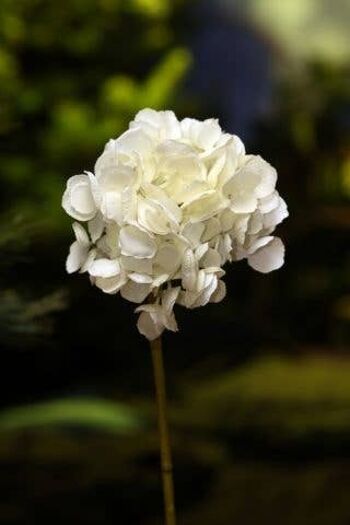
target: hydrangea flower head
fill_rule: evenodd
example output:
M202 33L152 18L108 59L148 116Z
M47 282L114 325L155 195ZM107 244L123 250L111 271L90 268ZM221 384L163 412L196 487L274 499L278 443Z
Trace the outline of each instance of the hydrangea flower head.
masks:
M165 329L176 331L177 326L173 310L175 302L190 309L223 300L226 291L223 266L228 262L245 259L253 269L265 273L280 268L284 261L284 246L280 239L271 235L277 225L288 216L287 206L275 188L277 177L276 170L259 156L246 154L242 141L236 136L224 132L216 119L201 121L189 118L179 121L173 111L141 110L129 125L129 129L118 138L110 140L95 165L94 173L88 172L70 177L61 203L66 212L77 221L72 224L76 239L71 246L66 263L68 273L79 271L88 273L93 284L109 295L119 293L122 297L139 305L135 311L140 314L137 325L140 332L151 340L157 338Z

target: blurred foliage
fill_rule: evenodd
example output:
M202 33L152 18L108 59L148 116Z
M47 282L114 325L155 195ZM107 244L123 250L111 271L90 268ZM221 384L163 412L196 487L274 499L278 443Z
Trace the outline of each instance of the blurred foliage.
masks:
M268 525L277 522L282 522L287 525L345 525L349 519L348 499L349 473L349 463L339 462L327 462L323 461L312 465L306 464L301 466L290 465L241 463L228 466L223 466L213 490L201 506L188 514L183 521L184 525L190 525L198 523L209 525L225 525L231 522L235 522L241 525L253 525L257 524Z
M258 443L263 456L265 447L268 451L289 448L297 453L302 449L317 455L320 435L325 442L321 446L321 451L332 450L337 439L345 443L350 437L350 363L343 359L333 360L325 357L318 356L305 358L285 358L279 357L261 358L236 370L229 371L199 382L192 378L184 389L184 407L179 409L179 421L201 431L205 429L226 436L239 446L248 439L253 443L252 450L256 453Z
M300 201L295 203L301 207L307 200L315 207L323 204L336 205L346 204L349 200L348 180L350 137L350 69L348 65L342 65L321 61L310 61L300 70L295 69L287 62L287 67L281 69L278 84L278 97L274 103L274 117L267 119L260 130L271 134L261 139L264 148L268 147L272 154L280 154L278 161L284 169L289 170L285 164L287 155L292 160L291 167L299 166L300 172L288 175L299 181L300 185L292 184L292 179L282 179L281 184L285 184L291 193L291 197ZM334 216L319 217L323 225L337 220L336 207ZM347 227L350 221L345 217L342 226Z
M13 430L22 431L31 427L70 426L97 429L106 432L111 432L122 433L129 432L136 429L138 425L137 418L132 414L130 409L120 404L110 402L105 400L91 399L81 399L75 398L73 399L53 400L48 402L37 404L33 404L26 407L18 407L0 412L0 430L5 431Z
M331 0L285 0L281 2L274 0L246 0L242 3L242 8L247 11L268 34L274 37L285 52L294 59L317 59L339 63L347 63L350 58L350 38L348 28L348 24L350 16L350 9L348 0L339 0L335 3Z
M56 230L67 224L60 209L60 199L66 178L76 171L89 168L108 139L121 133L134 113L145 106L164 107L173 103L175 90L189 65L190 57L186 50L176 46L170 20L174 8L180 3L167 0L89 1L74 0L69 3L56 4L42 0L1 0L0 19L0 78L2 86L0 92L0 134L5 146L1 154L3 209L9 205L28 220L39 220L45 231Z
M49 337L53 331L53 322L49 315L64 310L67 306L67 302L66 295L63 290L59 290L50 294L35 300L30 300L20 295L14 290L9 289L2 291L2 298L0 304L0 344L25 348L38 344L38 340Z
M349 364L318 357L301 358L296 360L272 356L212 378L207 374L187 376L176 399L170 405L178 506L181 510L181 520L186 524L223 525L236 520L239 524L271 523L271 518L290 524L345 525L349 514L348 506L349 460L343 460L349 454L350 418ZM28 407L10 409L0 414L0 463L6 471L11 494L1 491L0 512L2 517L12 516L14 523L20 523L24 516L33 523L51 518L55 510L58 497L60 504L60 519L112 523L116 516L126 516L130 525L140 523L161 524L161 496L158 475L158 442L153 402L133 402L133 408L96 399L73 398L53 401ZM20 492L22 480L31 480ZM116 512L105 513L106 507L116 508ZM342 411L342 424L336 421ZM305 419L305 407L309 413L309 419Z

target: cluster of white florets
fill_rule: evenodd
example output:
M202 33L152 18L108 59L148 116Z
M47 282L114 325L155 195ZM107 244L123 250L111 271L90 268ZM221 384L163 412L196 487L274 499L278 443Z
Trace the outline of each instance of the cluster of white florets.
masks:
M164 329L177 330L173 309L175 302L191 309L222 300L226 292L222 278L225 273L223 267L226 262L246 258L252 268L264 273L280 268L284 259L284 247L280 239L270 235L276 227L288 214L286 204L275 189L277 177L276 170L259 156L247 155L239 137L223 132L216 119L201 121L188 118L179 121L173 112L144 109L138 113L126 132L116 139L111 139L98 159L93 173L88 172L69 178L63 197L62 205L66 212L77 221L87 223L87 230L78 222L73 223L76 240L71 246L66 265L68 273L77 271L89 273L92 283L106 293L113 294L119 292L123 298L142 305L135 309L140 313L137 329L149 339L157 338Z

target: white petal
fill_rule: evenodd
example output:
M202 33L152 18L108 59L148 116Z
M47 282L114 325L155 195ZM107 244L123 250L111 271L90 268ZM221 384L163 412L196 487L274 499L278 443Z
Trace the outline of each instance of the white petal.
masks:
M180 291L180 287L172 287L174 288L169 288L163 292L162 297L162 306L166 314L166 315L170 315L172 311Z
M172 140L166 140L158 145L156 152L159 156L161 160L166 162L166 166L169 167L167 160L171 162L170 167L174 161L174 160L186 158L187 159L196 159L196 152L194 148L189 145L184 143L180 141Z
M254 237L250 240L249 245L247 249L247 253L249 254L253 254L254 253L259 249L265 246L271 242L274 238L273 236L266 236L262 237L258 237L254 238Z
M242 214L245 213L253 213L256 209L258 205L258 200L254 195L250 195L246 194L246 195L232 199L230 207L233 212Z
M200 266L204 268L204 267L208 267L221 266L221 256L219 252L213 249L209 248L209 249L202 259L200 261Z
M165 140L168 139L175 139L180 138L181 132L179 123L173 111L157 111L147 108L138 112L134 120L135 124L146 124L148 129L153 136L157 135L159 139Z
M101 189L98 183L97 179L94 174L88 171L84 173L88 176L90 183L91 192L96 205L98 207L100 206L102 197Z
M269 213L270 212L278 207L279 203L279 196L277 191L273 191L271 194L259 200L259 211L263 214Z
M258 204L258 198L265 196L259 189L259 185L264 183L267 181L262 180L262 176L255 166L254 162L246 162L246 164L235 173L233 175L225 184L223 188L223 192L231 201L230 209L236 213L250 213L254 212ZM272 187L269 193L273 192L273 187Z
M104 240L104 248L110 259L114 259L120 256L120 252L118 244L119 232L119 228L117 224L113 223L107 223L105 227L106 231L105 235L101 239L97 241L98 246L100 249L100 245Z
M135 222L136 218L137 202L137 198L136 191L131 187L124 189L121 193L121 221L120 225L127 222Z
M131 257L123 256L122 255L121 260L122 264L125 269L130 272L142 273L151 274L152 272L152 260L150 259L143 259Z
M202 268L198 273L196 287L196 292L200 292L205 288L206 282L206 273Z
M210 302L214 303L218 303L222 301L226 295L226 285L224 281L220 280L219 279L216 290L213 292L210 298Z
M259 156L251 155L246 157L246 161L240 170L239 174L242 181L248 181L248 185L253 180L257 181L254 192L257 198L264 198L271 194L274 190L277 179L277 172L272 166Z
M158 152L159 160L157 169L157 173L153 181L162 187L168 196L172 198L175 202L181 204L185 199L187 203L191 199L197 198L203 191L202 183L204 183L205 189L209 189L206 179L207 174L204 163L199 159L194 150L183 144L179 144L174 141L168 141L168 144L162 143L162 149Z
M116 141L116 146L118 151L123 153L130 154L137 152L140 156L145 156L149 155L152 149L152 142L150 138L145 133L141 128L135 128L127 131L120 136Z
M119 236L119 243L122 255L131 256L137 258L152 258L156 251L157 246L156 243L151 236L147 233L141 230L136 226L132 225L128 225L121 228Z
M178 297L177 300L177 304L179 304L187 308L192 308L192 306L196 300L198 296L199 295L197 290L193 291L186 290L180 292Z
M220 236L220 240L217 249L221 257L221 265L226 263L225 262L228 260L232 260L231 251L232 253L232 240L230 235L229 234L225 234L222 236Z
M100 176L102 176L103 172L106 168L112 167L117 165L118 161L117 153L116 148L116 140L110 140L106 145L104 151L97 160L94 167L94 171L96 176L97 183L100 179ZM91 181L93 189L95 190L97 189L96 185L93 180L91 176Z
M254 269L260 272L265 273L275 270L279 268L283 265L284 261L284 256L285 250L284 246L282 242L279 238L273 238L268 244L259 249L253 254L248 257L248 264Z
M241 139L236 135L232 135L232 140L230 140L230 142L229 146L232 150L234 152L235 156L238 156L243 157L241 156L245 155L245 147Z
M94 199L92 194L89 177L86 175L77 175L70 178L67 183L67 186L62 199L62 206L69 215L78 220L84 221L92 219L97 211Z
M123 298L129 301L136 303L140 303L144 301L149 294L151 290L151 286L146 283L137 283L129 280L125 285L121 288L120 293Z
M84 176L86 180L81 183L73 185L71 189L70 199L72 208L79 214L86 216L94 215L96 210L95 205L90 186L88 179Z
M246 174L242 169L230 176L230 177L223 186L223 194L230 199L230 207L233 212L238 213L250 213L255 210L258 202L255 192L256 187L259 181L259 176L254 173L250 173Z
M164 212L167 216L169 220L176 224L177 224L181 221L182 215L181 209L179 207L172 199L168 197L165 191L158 187L153 184L147 183L143 183L142 190L144 191L147 198L158 205Z
M167 273L170 277L178 270L181 264L181 252L173 245L167 244L163 244L159 249L154 259L154 264L161 273Z
M218 278L220 278L224 276L226 272L220 267L209 267L204 269L204 272L209 275L211 274L215 274ZM209 279L207 283L207 284L209 283Z
M171 229L169 219L160 207L155 203L147 199L140 198L138 202L138 210L137 221L140 226L146 229L150 232L159 235L164 235L170 233Z
M207 252L209 247L208 243L203 243L198 246L195 251L195 257L196 261L199 261Z
M108 191L108 190L121 192L124 189L134 185L137 176L135 168L121 164L122 163L118 163L111 166L105 167L100 170L100 175L98 181L100 186L104 191Z
M257 198L253 195L247 195L247 194L242 196L238 196L232 199L230 207L233 212L240 214L253 213L257 208L258 202Z
M205 150L213 148L220 138L222 134L222 132L217 120L213 119L208 119L204 121L199 121L196 119L189 118L185 118L180 123L182 132L185 139L186 139L200 148Z
M215 274L211 274L207 276L207 282L205 287L198 296L195 301L191 306L191 308L195 308L206 305L209 301L213 293L216 289L218 280L217 276Z
M218 178L224 167L226 162L226 153L224 149L220 154L216 154L216 158L208 173L208 182L211 187L215 189L218 184Z
M288 211L287 206L284 200L280 197L279 200L279 204L277 208L264 216L263 219L265 229L266 228L273 228L278 224L282 222L289 215Z
M191 243L192 248L193 248L197 247L200 242L200 239L205 227L204 223L198 222L196 223L187 223L183 229L182 231L182 235Z
M227 209L228 210L224 210L220 216L220 219L221 229L223 232L227 232L232 229L235 221L235 216L233 212L231 210Z
M125 277L121 275L106 278L98 277L95 280L95 285L99 288L104 292L109 294L113 294L118 292L123 285L124 285L126 281Z
M277 174L276 170L272 166L259 156L257 156L255 160L255 169L257 169L261 177L261 181L257 188L257 195L260 199L266 197L272 193L275 187L277 179Z
M155 128L159 126L159 112L153 109L149 108L145 108L141 110L135 115L134 121L137 122L145 122L155 127Z
M178 120L173 111L164 111L160 113L162 113L163 127L163 132L161 137L164 141L164 139L170 139L175 140L181 138L181 133L180 124Z
M161 317L156 313L151 313L146 311L142 311L138 319L137 326L139 332L143 335L149 340L153 340L159 337L164 330L164 325L161 321Z
M101 209L102 214L109 220L113 220L120 224L123 222L122 210L121 193L119 192L110 191L104 193L102 198Z
M72 226L77 242L83 246L88 247L90 244L89 238L87 233L83 226L79 223L75 222Z
M130 280L136 283L144 284L148 283L149 284L153 282L153 278L150 275L141 273L133 272L134 273L129 273L128 276Z
M232 239L240 244L244 243L247 231L250 215L246 214L242 214L240 215L235 215L234 218L234 223L232 229L230 233L232 237Z
M89 269L90 276L97 277L107 278L115 276L120 273L120 265L118 259L112 260L106 259L103 258L95 260L90 266Z
M84 246L77 241L76 241L70 245L69 255L66 260L66 269L67 273L72 273L80 269L86 258L88 253L88 248Z
M198 199L183 207L186 217L193 222L198 222L203 221L210 218L214 215L220 211L225 207L226 203L222 195L216 191L210 190L205 194Z
M116 152L116 141L115 139L111 139L105 144L104 151L105 152Z
M206 242L221 232L221 226L220 221L216 218L212 218L207 221L205 230L201 238L202 242Z
M211 190L210 186L208 185L207 181L194 180L191 182L183 182L179 179L174 177L174 180L178 180L180 187L174 190L169 184L167 187L168 193L169 191L171 195L174 191L174 199L178 202L187 205L194 201L198 200L204 194ZM187 177L186 169L185 171Z
M153 313L157 313L157 312L161 313L162 311L161 305L160 305L157 303L149 303L138 306L134 311L135 313L144 312Z
M263 217L259 210L256 210L251 216L249 222L247 231L249 235L255 235L259 233L263 228Z
M102 235L104 229L104 225L103 218L101 214L102 213L97 213L95 217L90 221L88 223L88 229L92 242L96 242Z
M167 274L161 274L153 279L153 284L152 286L153 288L157 288L166 282L169 278L169 274L165 273Z
M164 321L163 321L166 328L171 331L176 332L178 331L178 328L174 312L171 312L171 313L165 316L164 317Z
M216 143L219 139L222 133L221 128L216 119L208 119L201 123L199 128L199 132L197 138L197 144L203 149L209 149L213 148Z
M80 269L80 272L83 273L88 271L90 266L94 260L95 260L97 251L93 247L93 249L89 251L85 260Z
M242 246L238 244L236 244L233 246L232 253L232 260L235 261L239 261L244 259L247 258L248 254L245 248Z
M184 253L183 257L182 266L182 285L184 289L190 290L194 290L196 285L197 276L198 270L198 266L193 252L191 249L187 249Z

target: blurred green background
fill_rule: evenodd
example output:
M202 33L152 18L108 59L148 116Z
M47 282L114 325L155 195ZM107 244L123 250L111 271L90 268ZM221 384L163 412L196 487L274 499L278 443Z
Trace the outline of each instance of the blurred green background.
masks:
M0 523L6 525L49 523L155 525L163 523L151 362L146 341L137 334L132 305L91 288L85 276L66 276L63 264L72 238L70 222L59 205L67 177L92 167L105 142L125 130L134 113L144 107L175 109L178 116L219 117L224 128L243 137L249 151L259 153L279 169L279 189L289 205L290 217L279 230L287 245L286 264L281 270L265 277L238 263L227 269L228 296L222 303L194 311L177 311L180 333L164 337L175 464L175 479L180 525L268 525L347 525L350 521L350 241L350 3L346 0L69 0L0 0L0 158L1 162L0 283Z

